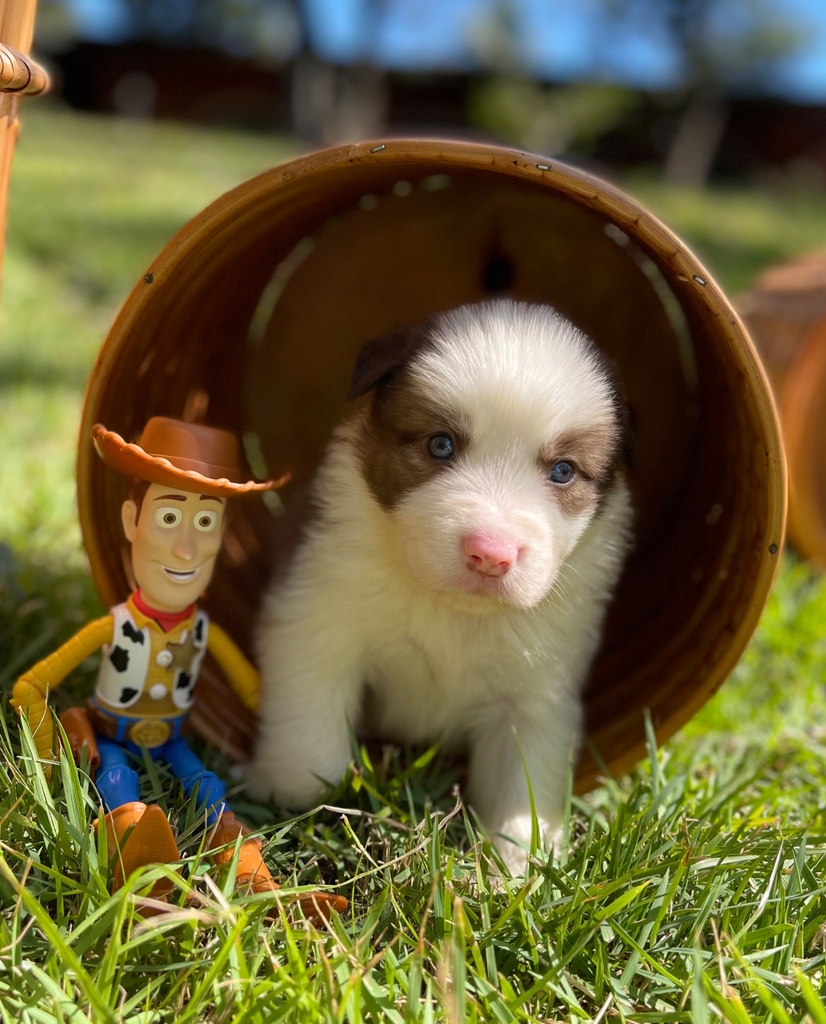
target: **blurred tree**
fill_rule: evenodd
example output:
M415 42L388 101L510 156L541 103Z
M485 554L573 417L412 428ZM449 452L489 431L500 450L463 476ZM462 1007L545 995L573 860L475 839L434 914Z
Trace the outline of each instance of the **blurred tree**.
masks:
M512 75L498 75L485 78L471 91L470 114L471 122L507 142L533 152L551 156L589 156L601 135L621 121L636 106L637 98L631 90L608 83L581 83L559 86L548 86L524 77Z
M375 61L379 36L389 9L396 0L362 0L353 13L358 23L353 34L359 41L354 58L345 65L334 65L318 57L314 43L316 28L314 14L316 7L308 0L291 0L299 22L301 43L300 50L292 62L290 95L292 128L299 136L314 143L333 144L358 141L381 135L386 127L389 103L389 93L386 71Z
M683 110L666 158L664 176L671 183L701 187L707 178L724 131L727 118L726 97L737 90L761 90L768 75L780 61L797 50L804 38L804 26L790 24L788 9L781 10L775 0L601 0L608 15L603 27L608 48L613 33L619 28L662 39L676 60Z
M471 91L469 112L472 123L500 139L530 151L552 156L589 156L600 135L620 122L636 105L637 100L634 92L620 85L597 81L552 86L538 81L525 71L525 41L522 37L522 23L513 0L495 0L494 4L480 13L470 27L469 40L476 59L489 71Z
M63 0L41 0L37 3L35 29L36 33L36 47L50 53L62 50L71 44L78 35L78 29L77 20L71 7Z

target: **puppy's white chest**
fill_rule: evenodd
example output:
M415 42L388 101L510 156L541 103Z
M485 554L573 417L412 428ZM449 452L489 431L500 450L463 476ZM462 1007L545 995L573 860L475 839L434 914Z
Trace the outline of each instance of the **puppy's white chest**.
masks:
M411 638L400 638L395 644L371 653L365 673L367 688L367 720L379 733L410 742L423 742L437 737L456 738L463 730L461 722L462 713L471 698L463 675L438 666L430 651L424 649Z
M524 674L525 654L504 648L501 639L484 619L470 623L436 617L436 621L421 623L422 629L400 628L376 638L367 655L365 677L372 703L368 716L379 731L410 742L427 741L438 736L449 742L460 742L473 722L487 706L516 691Z

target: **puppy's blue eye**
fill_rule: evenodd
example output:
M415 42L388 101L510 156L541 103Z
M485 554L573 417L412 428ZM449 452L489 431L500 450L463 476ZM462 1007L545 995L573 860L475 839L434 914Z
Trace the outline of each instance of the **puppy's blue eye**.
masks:
M552 466L549 475L549 480L554 483L559 484L567 484L573 479L575 472L573 465L569 462L565 461L559 461Z
M438 459L450 459L454 454L454 445L453 440L448 434L436 434L429 439L428 444L428 450L431 455Z

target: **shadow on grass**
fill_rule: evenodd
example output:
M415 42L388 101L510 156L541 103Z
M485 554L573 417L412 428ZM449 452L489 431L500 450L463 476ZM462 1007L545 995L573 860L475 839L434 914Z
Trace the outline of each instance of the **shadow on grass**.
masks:
M321 796L319 808L297 816L286 809L248 797L243 780L228 785L228 799L241 820L271 837L267 855L275 873L282 879L293 877L295 884L320 883L343 880L394 860L394 851L417 849L416 857L429 858L428 843L422 841L438 824L442 843L458 851L469 848L467 825L458 805L459 793L467 772L467 759L440 751L437 747L412 747L374 741L362 745L353 740L353 761L338 784ZM224 779L237 774L224 757L195 740L191 744L204 761ZM187 835L197 836L197 822L192 820L191 808L181 808L176 822L186 847ZM374 884L381 884L379 871Z
M174 215L150 215L139 209L133 214L107 211L95 212L84 210L82 218L64 213L41 224L34 218L23 227L18 227L13 237L17 251L59 276L65 283L92 305L99 305L122 301L141 276L144 270L185 223L185 219Z
M88 622L105 612L96 592L88 568L62 564L58 561L14 550L6 544L0 544L0 691L7 695L18 676L69 639ZM88 659L69 678L56 696L56 706L61 707L77 702L79 695L89 692L95 669L92 659Z
M15 354L0 358L0 392L10 391L21 386L36 387L46 389L61 388L78 392L82 394L86 386L88 377L88 368L85 362L81 365L67 365L63 363L46 362L30 355L22 354Z

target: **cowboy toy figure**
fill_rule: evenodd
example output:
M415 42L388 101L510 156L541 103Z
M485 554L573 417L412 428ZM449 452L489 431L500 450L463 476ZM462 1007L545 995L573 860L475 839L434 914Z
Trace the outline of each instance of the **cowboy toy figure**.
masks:
M169 822L159 805L140 802L139 776L132 766L144 752L167 763L188 796L195 791L210 830L206 843L217 863L227 863L234 854L231 843L250 832L226 805L224 783L204 766L182 737L202 660L209 651L242 701L254 710L260 685L257 672L226 633L195 605L209 583L222 541L222 528L228 499L278 487L284 481L244 482L236 436L223 430L155 416L147 424L137 444L128 444L118 435L97 424L91 433L95 447L108 466L132 478L131 495L122 505L123 530L132 547L132 569L138 588L108 615L92 623L17 680L11 704L27 717L40 757L53 759L53 725L47 710L48 693L90 654L103 647L103 656L95 691L85 709L72 708L60 718L77 760L84 745L105 807L108 849L120 851L113 879L113 890L139 865L177 861L178 851ZM278 889L263 860L260 841L252 837L241 840L236 882L257 892ZM343 909L348 902L342 897L317 893L304 900L308 910ZM173 885L164 879L153 888L152 897L165 899Z

